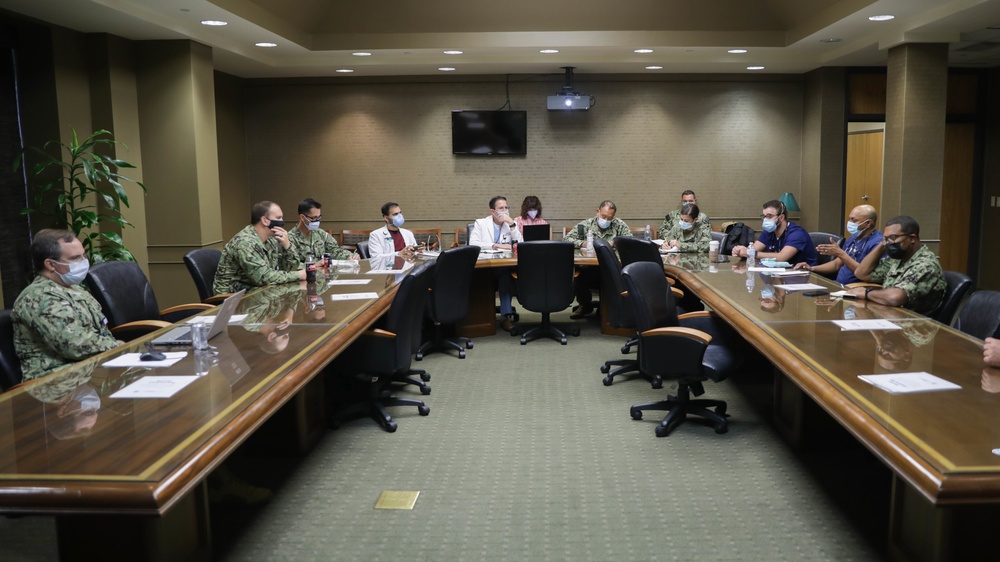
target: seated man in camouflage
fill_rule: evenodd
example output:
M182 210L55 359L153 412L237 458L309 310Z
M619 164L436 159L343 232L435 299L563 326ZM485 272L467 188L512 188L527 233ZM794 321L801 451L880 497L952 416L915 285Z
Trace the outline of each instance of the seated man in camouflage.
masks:
M680 207L668 213L660 227L658 232L661 239L668 240L665 233L677 226L680 220L681 211L685 206L697 204L696 194L691 190L685 190L681 196ZM696 227L702 224L706 231L711 231L711 225L709 216L705 213L699 210Z
M36 234L31 245L32 258L36 273L35 280L16 298L11 315L14 331L14 346L22 367L24 381L40 377L64 366L116 347L122 343L112 336L106 325L107 321L97 301L85 290L78 286L89 270L89 264L82 244L70 230L43 229Z
M299 221L296 227L289 231L289 239L295 253L301 262L305 264L308 254L312 254L317 262L324 254L329 253L334 260L360 260L359 255L339 246L334 238L327 232L319 227L322 217L320 203L310 198L306 198L298 204Z
M284 228L283 213L278 205L269 201L263 201L252 206L251 223L232 238L223 249L213 286L214 294L225 294L260 286L306 280L306 271L300 268L299 258L293 250L288 233Z
M587 248L586 238L589 232L593 239L601 238L613 244L613 240L619 236L632 237L632 232L625 222L615 217L617 209L616 205L610 200L604 200L599 206L594 216L579 223L566 234L564 241L573 242L576 248ZM600 283L600 273L598 268L583 268L575 281L575 291L578 304L576 311L570 318L577 319L581 318L594 311L594 305L591 299L591 291L599 287Z
M857 298L868 300L881 304L906 308L922 314L930 314L937 310L943 301L946 290L946 284L941 266L933 252L921 243L919 236L919 224L910 216L898 216L886 222L883 234L883 245L869 252L855 271L855 275L863 281L882 284L882 288L862 287L851 289L850 293ZM882 259L884 253L887 257Z

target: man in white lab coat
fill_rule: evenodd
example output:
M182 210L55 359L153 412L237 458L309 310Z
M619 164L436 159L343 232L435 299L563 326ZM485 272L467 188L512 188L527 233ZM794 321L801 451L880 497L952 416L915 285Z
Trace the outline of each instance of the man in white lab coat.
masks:
M417 245L414 235L411 231L403 228L404 218L399 205L394 202L388 202L382 206L382 215L386 225L379 229L372 231L369 236L369 250L372 260L397 255L405 257L412 257L416 251Z
M515 220L510 215L507 200L504 196L495 196L489 201L490 215L484 218L476 220L469 238L469 245L478 246L485 250L511 250L513 243L522 242L523 238ZM500 301L501 327L508 332L513 330L513 316L512 297L514 290L514 285L509 268L497 268L495 273Z

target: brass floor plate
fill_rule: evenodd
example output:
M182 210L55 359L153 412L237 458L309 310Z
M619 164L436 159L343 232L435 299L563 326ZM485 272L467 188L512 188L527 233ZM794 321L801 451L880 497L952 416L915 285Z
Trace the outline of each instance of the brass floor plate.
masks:
M383 491L379 496L374 507L376 509L391 509L412 510L420 492L418 491Z

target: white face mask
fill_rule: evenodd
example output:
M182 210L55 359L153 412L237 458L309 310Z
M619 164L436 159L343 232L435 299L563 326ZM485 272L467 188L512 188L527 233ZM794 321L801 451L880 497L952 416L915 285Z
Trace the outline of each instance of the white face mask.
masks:
M679 219L678 223L681 229L686 231L691 229L693 227L693 223L691 222L687 222Z
M538 214L537 210L532 209L527 211L527 214L529 218L534 219L536 218Z
M320 225L320 221L310 221L305 224L308 231L316 231L319 229Z
M82 260L68 264L56 261L55 263L68 266L70 271L64 274L62 273L56 272L64 284L71 286L76 285L83 281L89 270L89 261L85 258Z

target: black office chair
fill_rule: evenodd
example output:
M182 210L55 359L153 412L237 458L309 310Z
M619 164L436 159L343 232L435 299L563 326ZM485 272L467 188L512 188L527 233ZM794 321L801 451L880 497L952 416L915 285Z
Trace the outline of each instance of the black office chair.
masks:
M419 361L426 355L436 350L451 348L457 350L459 358L465 358L465 350L474 348L471 339L457 336L445 337L443 327L460 321L467 317L471 279L479 254L479 248L472 246L461 246L442 252L437 258L429 293L426 311L432 325L433 332L430 338L424 341L416 352L415 359Z
M979 290L972 293L958 312L955 322L956 329L980 339L985 339L989 337L1000 337L1000 292L987 290Z
M356 243L356 250L360 257L364 259L370 259L371 255L370 256L369 241L367 240L361 240Z
M511 332L512 336L521 335L521 345L542 336L555 339L563 345L567 343L566 332L577 337L580 332L578 327L570 327L564 332L550 322L550 313L564 310L570 306L574 297L573 283L574 279L574 247L571 242L557 241L533 241L518 244L517 272L518 286L518 302L526 309L542 314L542 323L519 334L521 326Z
M631 237L616 237L614 243L620 257L621 263L623 268L632 263L646 261L660 264L662 271L663 261L656 243L639 238Z
M719 242L720 252L721 255L721 249L725 240L727 235L723 232L713 230L710 232L711 236L711 240L714 241Z
M838 235L830 233L817 231L818 232L810 232L809 235L814 245L817 246L820 244L830 244L831 237L838 246L842 243L842 237ZM821 265L829 262L833 260L833 256L824 254L817 253L818 262L817 265Z
M4 391L13 386L22 382L22 372L19 360L14 345L13 323L11 317L11 311L8 309L0 311L0 386Z
M944 271L944 275L946 283L946 290L944 298L938 310L928 316L946 325L951 325L954 319L956 314L964 301L974 289L974 285L970 277L962 273L955 271Z
M180 305L160 310L150 283L137 263L128 261L110 261L97 264L91 267L84 281L87 288L99 303L108 321L108 327L116 338L127 341L137 338L203 311L213 308L212 304L196 303Z
M636 325L634 311L622 278L622 269L617 257L610 245L602 239L595 239L595 248L601 274L601 302L606 308L608 323L615 328L629 328L634 329ZM645 376L640 372L638 359L607 360L599 370L605 374L603 384L608 387L613 383L614 377L631 373L638 373L651 382L653 388L662 388L662 379L658 376ZM621 349L623 354L628 354L632 346L638 345L639 340L636 336L629 339ZM611 367L617 367L612 372Z
M724 433L728 430L725 401L690 398L691 394L698 396L704 393L703 381L719 382L737 369L741 361L735 337L723 321L704 311L678 316L671 292L659 266L646 262L638 262L623 268L623 278L635 311L636 324L640 335L639 354L640 369L645 374L678 379L678 394L662 401L633 405L629 411L633 419L640 420L644 410L665 410L670 411L654 431L659 438L665 436L690 415L697 415L706 419L714 426L716 433Z
M183 258L186 266L193 279L199 294L199 298L204 303L219 304L229 295L214 295L213 286L214 280L222 252L218 250L209 248L203 248L190 251Z
M407 382L413 353L414 331L420 330L433 261L417 265L411 273L403 278L388 310L376 326L362 334L354 343L337 358L332 367L333 371L345 375L358 375L367 387L368 398L334 414L334 424L366 412L388 432L394 432L398 426L386 409L391 406L415 406L421 416L429 415L430 409L422 400L396 397L391 394L391 382Z

